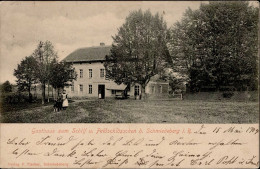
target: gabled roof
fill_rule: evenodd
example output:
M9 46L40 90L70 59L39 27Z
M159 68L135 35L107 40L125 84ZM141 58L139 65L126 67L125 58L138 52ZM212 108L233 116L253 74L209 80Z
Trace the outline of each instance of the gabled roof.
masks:
M109 54L111 46L99 46L95 47L91 47L81 48L76 50L67 56L63 61L68 62L86 62L99 61L103 61L105 60L105 56Z
M150 80L151 82L164 83L168 83L168 80L166 80L160 79L160 75L157 74L155 75L153 77L152 76Z

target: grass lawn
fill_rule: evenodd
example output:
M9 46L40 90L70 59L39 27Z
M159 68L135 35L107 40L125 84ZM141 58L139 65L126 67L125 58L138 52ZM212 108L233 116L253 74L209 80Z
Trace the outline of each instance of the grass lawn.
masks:
M17 109L2 113L1 121L4 122L17 123L15 122L24 123L259 123L259 111L258 102L219 101L182 100L170 100L166 101L160 100L154 101L148 100L144 101L136 100L121 100L107 99L105 100L98 100L78 101L70 104L67 110L65 110L58 112L53 112L53 108L52 105L40 106L32 106L26 109L17 110Z

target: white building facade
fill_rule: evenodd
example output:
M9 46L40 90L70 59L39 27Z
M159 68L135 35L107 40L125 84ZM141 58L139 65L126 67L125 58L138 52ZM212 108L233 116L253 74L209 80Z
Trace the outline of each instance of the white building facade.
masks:
M98 98L103 99L107 97L114 97L121 94L125 90L127 86L123 84L119 85L113 81L106 78L106 74L104 64L103 66L105 60L105 56L109 54L111 46L106 46L102 43L100 46L96 47L82 48L77 50L73 52L64 59L64 61L73 63L73 65L77 73L77 80L73 81L71 86L65 88L66 92L70 97L89 98ZM146 89L146 93L156 96L161 95L168 95L168 88L169 86L167 82L156 82L152 81L148 83ZM141 92L141 86L138 84L136 84L131 86L127 93L129 96L133 98L135 93L140 96Z

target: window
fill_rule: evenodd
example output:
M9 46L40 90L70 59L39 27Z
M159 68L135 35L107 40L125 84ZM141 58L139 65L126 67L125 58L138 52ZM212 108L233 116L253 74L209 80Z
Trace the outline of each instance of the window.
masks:
M92 85L89 85L89 94L92 94Z
M139 95L140 93L139 94L140 90L139 88L140 88L137 84L135 87L135 95Z
M74 92L74 82L72 82L71 89L72 92Z
M89 78L92 78L92 69L89 69Z
M83 92L83 86L84 85L80 84L80 92Z
M160 93L162 93L162 85L160 85L159 88L160 89Z
M105 80L110 80L108 75L107 74L105 70Z
M103 78L104 78L105 74L105 70L104 69L100 69L100 77Z
M155 86L152 86L152 94L156 93L155 92Z
M83 69L80 69L80 78L83 78Z
M112 94L116 94L116 90L112 90Z

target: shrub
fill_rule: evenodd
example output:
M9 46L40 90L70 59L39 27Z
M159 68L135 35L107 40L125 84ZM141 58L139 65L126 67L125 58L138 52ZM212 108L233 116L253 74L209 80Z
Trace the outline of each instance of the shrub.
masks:
M12 92L10 93L2 93L1 98L1 102L5 104L21 103L29 101L29 97L26 95L22 93L16 93Z
M225 91L224 93L223 91L223 95L222 93L223 98L231 98L234 94L234 92L232 91Z

